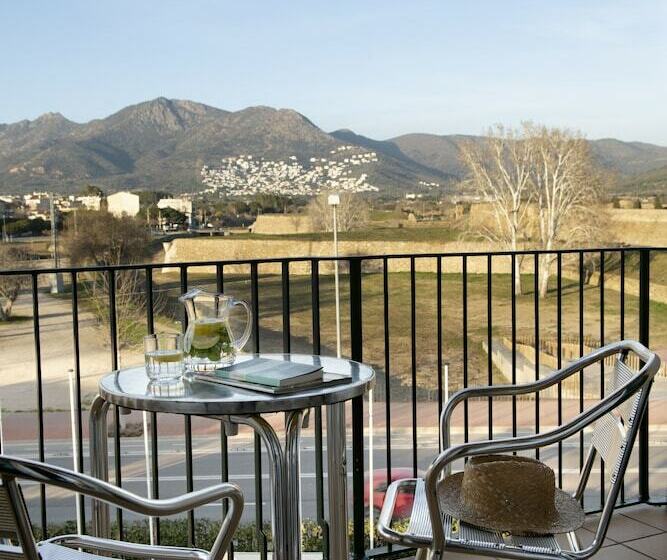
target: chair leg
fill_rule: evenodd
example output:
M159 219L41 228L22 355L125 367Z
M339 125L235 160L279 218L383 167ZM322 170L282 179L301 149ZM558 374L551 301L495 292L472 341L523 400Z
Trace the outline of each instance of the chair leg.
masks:
M428 558L428 548L418 548L415 556L415 560L427 560Z

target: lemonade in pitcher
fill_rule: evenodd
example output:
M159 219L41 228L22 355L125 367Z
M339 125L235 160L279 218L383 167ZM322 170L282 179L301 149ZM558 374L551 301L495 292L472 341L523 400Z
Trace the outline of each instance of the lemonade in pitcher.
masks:
M198 289L194 289L180 297L180 301L184 303L188 317L188 325L184 339L184 347L187 370L192 372L203 371L209 371L232 363L237 352L243 348L249 338L251 329L251 315L249 306L246 302L221 294L211 294ZM247 316L247 323L243 334L238 338L234 336L230 323L230 314L235 306L240 306L245 309Z

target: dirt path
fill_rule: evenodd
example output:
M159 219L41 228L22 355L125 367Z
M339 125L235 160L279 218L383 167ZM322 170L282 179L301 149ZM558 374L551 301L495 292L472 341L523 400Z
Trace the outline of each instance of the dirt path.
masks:
M0 326L0 399L4 410L31 410L37 408L37 379L32 302L30 295L22 295L14 305L14 316L25 319ZM41 368L43 395L43 405L45 409L67 409L69 405L69 376L75 369L75 359L71 302L67 297L57 297L44 293L39 294L39 306ZM99 375L111 369L111 354L106 331L98 327L95 319L90 312L80 310L79 319L80 363L82 396L89 398L95 394ZM122 352L121 359L124 364L139 363L142 358L139 352Z

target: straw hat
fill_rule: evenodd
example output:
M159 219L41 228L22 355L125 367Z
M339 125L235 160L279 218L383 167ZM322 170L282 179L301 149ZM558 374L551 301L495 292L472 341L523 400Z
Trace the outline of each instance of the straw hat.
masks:
M447 476L438 486L438 496L442 510L457 519L488 530L507 531L517 535L562 533L576 530L584 524L584 513L579 503L567 493L555 487L555 478L553 470L543 463L526 457L499 455L486 455L471 458L466 464L463 472Z

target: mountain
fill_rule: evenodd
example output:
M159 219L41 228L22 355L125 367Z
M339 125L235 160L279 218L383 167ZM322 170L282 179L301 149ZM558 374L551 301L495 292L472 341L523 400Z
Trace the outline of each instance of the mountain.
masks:
M451 135L441 136L430 134L412 133L393 138L390 142L396 146L405 154L413 160L438 171L459 177L466 173L459 159L459 145L465 141L479 141L481 137L458 135Z
M480 141L481 137L455 135L409 134L386 140L375 140L345 129L327 133L297 111L259 106L232 112L187 100L175 100L162 97L124 108L108 117L77 124L58 113L48 113L34 120L0 125L0 192L25 192L48 189L64 192L77 190L91 182L109 190L128 188L157 189L178 192L200 189L199 171L204 164L216 164L221 158L245 153L280 160L294 154L303 162L314 156L322 156L340 145L353 144L376 152L380 161L369 171L370 181L390 195L416 190L421 180L450 186L465 174L458 159L459 145L464 141ZM667 148L643 143L604 139L591 142L592 152L600 164L625 176L649 172L667 165Z
M446 170L441 170L428 164L412 158L401 150L399 146L390 141L379 141L357 134L350 130L345 129L332 132L331 135L345 144L350 144L362 147L370 151L375 151L380 157L380 164L376 169L369 171L369 176L372 183L380 185L389 184L401 185L408 190L415 190L419 180L433 181L441 183L449 183L459 179L459 175Z
M667 165L667 147L638 142L625 142L614 139L589 140L593 157L600 166L621 175L633 175L646 172ZM459 145L465 141L477 142L481 140L481 136L449 135L441 136L429 134L408 134L389 140L395 145L406 155L416 162L442 172L460 176L465 173L458 158Z
M667 147L639 142L624 142L614 139L599 139L590 142L592 152L594 156L602 166L625 175L632 175L644 173L667 165Z
M667 194L667 165L635 176L628 177L624 180L620 181L618 186L615 190L620 193L632 194L636 194L640 196L659 194L663 195Z

